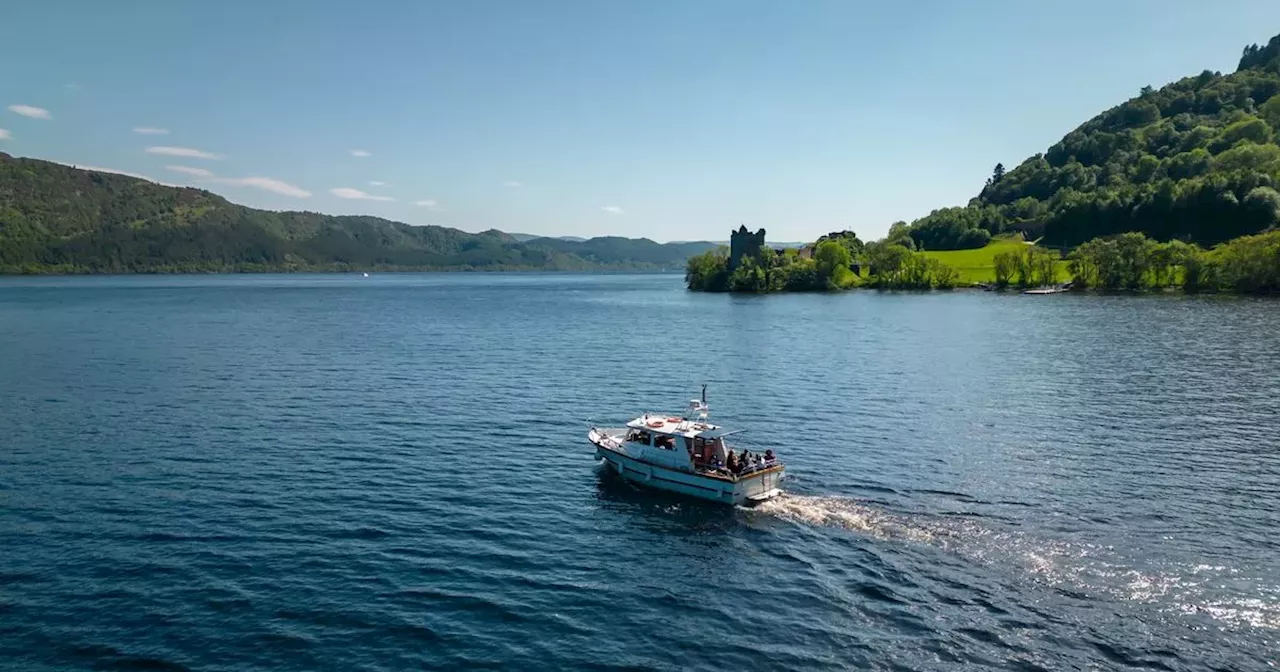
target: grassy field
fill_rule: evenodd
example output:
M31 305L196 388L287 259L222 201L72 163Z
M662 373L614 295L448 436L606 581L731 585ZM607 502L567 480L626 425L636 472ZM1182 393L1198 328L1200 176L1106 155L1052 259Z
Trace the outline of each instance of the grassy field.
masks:
M959 273L961 286L975 283L995 281L994 264L993 260L996 254L1003 252L1018 252L1028 246L1021 239L999 238L991 241L987 246L978 249L947 251L925 251L926 256L932 257L953 268ZM1058 282L1064 282L1070 279L1066 261L1057 261L1055 267Z

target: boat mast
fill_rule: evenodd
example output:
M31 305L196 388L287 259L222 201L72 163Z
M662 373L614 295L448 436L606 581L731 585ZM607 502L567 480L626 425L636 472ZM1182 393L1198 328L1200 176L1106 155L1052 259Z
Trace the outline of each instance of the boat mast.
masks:
M685 419L687 420L696 420L698 422L706 423L708 418L709 408L706 402L706 390L707 386L704 382L702 386L702 392L701 399L690 400L689 409L691 417Z

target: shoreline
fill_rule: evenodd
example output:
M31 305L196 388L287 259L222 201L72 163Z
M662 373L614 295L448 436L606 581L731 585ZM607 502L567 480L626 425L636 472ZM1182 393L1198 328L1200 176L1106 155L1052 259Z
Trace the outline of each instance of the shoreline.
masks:
M631 274L672 275L683 273L680 269L549 269L527 268L460 268L456 269L424 268L370 268L353 270L307 269L231 270L191 270L173 271L163 270L141 271L93 271L73 272L59 271L20 273L0 271L0 278L79 277L176 276L319 275L402 274L484 274L499 273L522 274L555 274L608 275Z
M805 291L785 291L761 292L686 290L692 293L705 294L718 294L743 296L808 295L835 295L865 292L915 294L940 294L986 292L1004 295L1049 296L1060 295L1073 296L1214 296L1280 298L1280 293L1260 293L1211 290L1189 291L1176 287L1169 287L1157 290L1147 289L1136 290L1079 288L1066 291L1040 294L1028 293L1028 291L1036 288L1019 288L987 289L980 286L959 286L950 288L930 288L926 289L861 287Z

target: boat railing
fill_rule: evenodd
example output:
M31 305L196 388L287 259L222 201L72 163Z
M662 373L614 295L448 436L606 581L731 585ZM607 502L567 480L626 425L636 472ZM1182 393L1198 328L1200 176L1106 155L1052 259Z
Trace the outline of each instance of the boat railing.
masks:
M757 472L764 471L777 467L782 466L782 462L775 457L772 459L766 460L760 465L751 464L736 473L732 472L726 467L722 465L718 466L703 466L702 471L730 478L736 480L750 475Z
M779 465L780 463L776 457L768 460L765 460L759 464L752 463L742 470L739 475L746 475L758 471L762 471Z
M620 441L603 429L593 427L592 430L597 436L599 443L611 449L619 449L623 446Z

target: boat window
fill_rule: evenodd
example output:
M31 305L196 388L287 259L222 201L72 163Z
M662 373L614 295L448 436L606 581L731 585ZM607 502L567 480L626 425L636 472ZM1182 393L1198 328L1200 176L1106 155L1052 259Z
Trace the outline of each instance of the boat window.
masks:
M655 446L666 450L674 450L675 446L675 438L667 435L656 435L654 443Z
M714 454L721 446L721 438L715 438L709 439L698 437L694 441L695 452L706 454Z
M649 445L651 441L649 432L641 430L633 432L630 438L631 441L647 445Z

